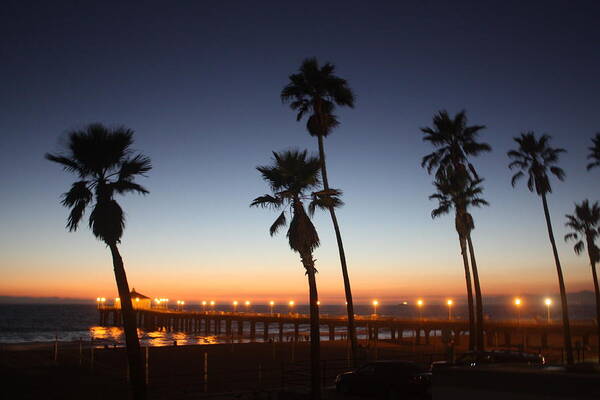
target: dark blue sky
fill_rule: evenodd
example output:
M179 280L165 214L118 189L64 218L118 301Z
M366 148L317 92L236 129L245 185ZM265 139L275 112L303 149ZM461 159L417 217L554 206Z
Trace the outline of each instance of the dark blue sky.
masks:
M279 92L304 58L312 56L335 63L357 94L356 109L339 111L342 125L326 142L332 185L344 189L347 206L339 213L357 293L365 298L372 295L394 297L462 292L462 274L452 217L430 220L432 181L419 167L419 159L431 149L421 142L420 127L429 125L433 114L441 108L454 113L466 107L471 123L488 125L482 136L495 150L473 161L487 181L485 196L492 206L475 213L483 286L489 292L526 291L553 293L555 282L540 202L523 187L512 190L505 153L521 130L551 133L554 144L568 150L561 163L567 173L567 183L557 184L550 203L558 238L564 236L563 215L571 211L574 201L599 199L598 172L585 173L585 157L592 135L600 129L600 3L592 1L363 2L143 2L48 2L4 1L0 7L1 73L0 221L0 268L18 267L0 285L0 294L67 294L81 296L94 284L109 292L113 286L107 251L86 230L68 235L63 228L67 211L59 206L58 198L72 179L42 158L45 151L58 151L67 131L93 121L126 125L136 131L136 147L152 158L155 168L143 182L153 192L147 197L122 200L128 214L128 227L122 246L132 281L155 292L182 287L187 297L201 298L200 293L224 294L223 280L233 292L265 297L271 294L265 287L250 287L247 279L290 282L271 293L304 293L304 279L296 256L290 252L283 238L269 239L267 229L275 215L247 207L250 200L267 189L253 167L268 162L271 150L300 147L316 150L316 144L279 98ZM335 298L342 296L335 245L329 222L323 215L315 218L323 243L317 254L323 295ZM589 287L586 259L574 257L570 246L560 244L568 282L574 290ZM31 284L31 276L41 277L38 285ZM515 289L515 274L523 276Z

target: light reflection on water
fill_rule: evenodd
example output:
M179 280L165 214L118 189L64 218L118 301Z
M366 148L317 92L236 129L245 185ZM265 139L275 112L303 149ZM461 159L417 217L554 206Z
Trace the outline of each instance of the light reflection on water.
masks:
M247 336L205 335L178 331L167 331L163 330L147 331L138 329L138 334L141 346L148 346L157 347L179 345L204 345L230 343L264 342L263 332L257 327L255 337ZM112 327L94 326L89 329L89 336L97 345L106 346L120 346L124 345L125 340L122 327ZM307 339L309 335L309 326L301 326L299 333L301 341ZM358 328L357 335L359 339L367 339L367 330ZM336 338L340 338L347 332L343 326L336 329ZM293 331L284 331L284 341L288 341L292 339ZM379 335L380 339L390 339L390 333L382 330ZM271 340L279 341L279 334L274 331L268 336ZM322 329L321 334L322 340L328 340L329 335L328 330ZM412 337L413 331L403 331L403 337Z

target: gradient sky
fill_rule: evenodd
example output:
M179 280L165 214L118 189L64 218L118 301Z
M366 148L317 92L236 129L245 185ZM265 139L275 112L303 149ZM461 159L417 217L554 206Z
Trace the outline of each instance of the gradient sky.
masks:
M306 56L333 62L357 94L356 109L338 111L342 125L325 141L331 185L344 190L345 207L338 211L355 295L359 302L376 297L388 302L419 296L463 295L464 275L452 216L431 220L431 178L420 167L420 158L432 149L421 141L420 127L430 125L433 114L442 108L454 113L466 107L470 123L488 125L481 138L492 145L493 152L475 159L491 207L474 211L476 226L474 236L484 294L557 293L556 275L540 200L523 186L511 188L506 151L513 147L512 137L527 129L553 135L553 144L569 150L560 160L567 174L566 183L555 183L549 202L569 292L592 288L587 257L575 257L571 245L564 244L564 214L572 212L574 201L599 199L600 170L585 172L587 148L594 133L600 130L600 4L596 1L540 1L266 2L229 1L175 2L53 2L4 1L0 7L0 72L2 79L0 110L0 295L86 297L116 295L110 253L83 224L76 234L64 229L68 210L59 205L59 197L75 179L43 159L44 152L60 151L69 130L91 122L126 125L136 131L135 148L152 157L154 168L141 182L152 194L119 199L127 212L127 227L121 247L131 286L149 295L192 300L307 300L307 284L298 256L290 251L284 235L270 239L267 229L277 215L267 210L248 208L252 198L268 191L254 167L269 162L271 151L297 147L316 151L316 142L279 98L279 91ZM322 301L344 302L336 244L329 218L321 213L314 218L323 245L315 252Z

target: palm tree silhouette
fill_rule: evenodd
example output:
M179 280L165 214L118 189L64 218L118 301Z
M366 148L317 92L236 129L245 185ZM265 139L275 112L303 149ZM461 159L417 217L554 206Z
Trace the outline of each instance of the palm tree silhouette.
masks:
M304 207L303 201L309 197L307 192L320 184L319 175L321 163L317 157L307 156L307 151L290 150L281 153L273 152L274 158L272 165L257 167L263 178L270 186L272 193L255 198L250 205L283 210L269 229L271 237L288 224L288 219L291 215L287 232L287 236L290 248L299 254L308 278L309 290L310 312L311 361L311 399L320 399L320 342L318 294L317 290L315 262L313 258L313 252L319 245L319 238L316 230ZM327 194L318 191L310 205L310 209L314 211L315 207L331 207L340 202L335 193Z
M290 82L282 89L281 98L284 103L289 103L292 110L297 111L297 121L301 120L306 114L310 114L307 121L307 130L311 136L316 136L318 140L319 155L321 162L321 173L324 191L330 190L328 179L324 146L324 140L339 123L337 116L333 114L336 105L354 108L355 95L345 80L335 75L335 66L329 62L320 67L316 58L308 58L303 61L298 73L289 76ZM354 317L353 299L342 238L334 207L328 207L334 228L340 259L345 292L348 320L348 336L350 341L353 363L357 358L357 344Z
M484 180L479 178L471 180L462 173L457 173L451 166L443 170L438 170L434 183L437 192L428 198L438 201L438 207L432 211L431 216L435 218L446 214L455 209L455 228L458 234L465 273L467 295L471 302L470 307L469 323L470 335L473 335L475 322L472 311L472 292L470 271L467 256L467 244L473 268L474 281L478 282L475 254L471 238L471 232L475 228L472 216L468 211L468 207L478 207L489 205L487 201L481 198L482 189L481 184ZM483 344L478 344L478 350L483 352ZM470 345L473 346L473 340L470 340ZM477 326L482 328L482 322Z
M600 228L600 208L597 201L591 207L587 199L580 204L575 204L575 211L574 215L566 215L567 221L565 226L573 230L564 237L565 241L571 240L575 241L574 252L579 255L587 246L588 255L591 267L595 293L596 305L596 320L600 322L600 291L596 269L596 264L600 259L600 249L596 246L595 241L600 235L599 226ZM597 322L599 345L600 343L600 324Z
M509 165L509 169L520 169L513 176L511 181L512 187L516 185L517 181L527 175L527 187L532 193L535 189L537 195L541 197L549 237L557 271L561 300L562 316L564 335L564 343L568 364L573 364L573 354L566 292L562 270L553 232L547 201L547 194L552 192L549 176L549 172L561 181L564 181L565 174L563 170L556 166L559 158L559 154L567 150L560 148L552 148L549 144L551 137L544 134L537 140L533 131L522 133L520 137L515 137L514 140L519 146L517 150L511 150L507 154L512 161Z
M136 325L136 320L131 301L130 292L122 259L117 246L121 239L125 225L125 219L123 210L114 198L114 194L125 194L131 192L147 194L148 190L133 181L137 175L142 175L151 169L150 159L140 154L131 156L131 146L133 142L133 131L124 127L110 129L100 124L91 124L83 129L70 132L66 155L46 153L45 158L63 166L64 170L76 174L79 180L73 183L70 190L62 195L62 205L71 209L66 226L70 231L76 231L88 205L92 209L89 218L89 225L95 237L104 242L111 249L114 271L121 305L131 379L133 399L142 400L146 398L146 389L141 360L141 354Z
M477 156L484 152L491 152L491 147L486 143L481 143L477 141L480 131L486 128L482 125L467 126L466 110L461 111L451 118L446 110L441 110L433 118L433 127L426 127L421 129L424 134L423 140L432 144L436 150L422 158L421 166L425 168L429 174L435 173L436 178L448 173L448 168L452 169L453 179L477 181L479 178L475 168L469 161L469 157ZM470 328L469 345L470 350L476 347L479 351L484 351L484 341L483 337L484 329L482 296L479 276L470 234L464 237L469 248L475 293L475 307L472 294L468 260L465 249L461 240L461 249L467 280L467 292ZM456 210L460 215L467 215L467 210Z
M593 146L588 148L590 151L590 153L587 158L592 160L594 160L587 165L587 170L600 166L600 132L598 132L592 140Z

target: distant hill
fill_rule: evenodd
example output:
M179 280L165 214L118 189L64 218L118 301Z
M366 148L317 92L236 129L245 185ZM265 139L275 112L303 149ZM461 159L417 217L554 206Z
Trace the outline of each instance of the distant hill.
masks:
M90 299L65 298L57 297L39 297L17 296L0 296L0 304L94 304L94 302Z

